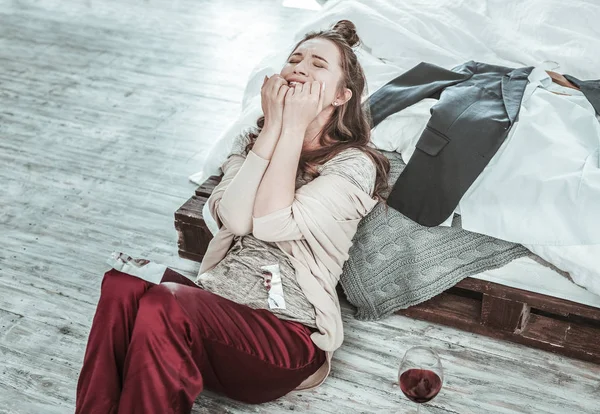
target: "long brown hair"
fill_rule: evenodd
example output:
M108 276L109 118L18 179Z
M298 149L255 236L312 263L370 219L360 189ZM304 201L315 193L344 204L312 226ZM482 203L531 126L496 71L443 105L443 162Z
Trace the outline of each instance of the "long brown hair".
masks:
M373 196L382 202L385 198L384 194L388 186L388 176L390 168L390 164L387 158L373 147L370 140L371 125L369 107L361 102L361 98L366 92L366 79L362 68L352 48L360 42L355 26L350 20L341 20L329 30L308 33L292 50L291 54L305 41L316 38L322 38L332 41L337 47L341 56L341 65L343 76L337 87L339 94L345 87L352 91L352 98L343 105L335 107L331 117L322 129L319 141L320 146L317 150L306 151L301 154L300 163L298 167L302 174L314 178L318 176L317 166L325 163L346 149L355 148L362 150L374 161L377 173ZM246 150L250 150L264 125L264 117L260 117L257 122L258 131L247 133L250 140Z

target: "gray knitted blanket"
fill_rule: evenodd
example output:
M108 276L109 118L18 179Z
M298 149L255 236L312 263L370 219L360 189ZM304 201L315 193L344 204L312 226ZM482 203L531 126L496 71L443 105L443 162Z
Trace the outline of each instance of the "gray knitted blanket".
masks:
M341 276L340 282L350 302L357 307L356 318L364 320L378 319L427 300L445 291L466 277L505 265L515 259L530 254L523 246L464 230L460 227L460 218L455 216L452 227L427 227L419 225L381 202L360 223ZM390 185L394 183L405 166L399 153L382 151L391 162Z

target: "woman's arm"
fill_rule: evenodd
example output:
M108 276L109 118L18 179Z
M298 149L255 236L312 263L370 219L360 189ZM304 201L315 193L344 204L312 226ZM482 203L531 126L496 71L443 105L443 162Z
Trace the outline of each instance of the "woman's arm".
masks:
M257 192L254 207L254 218L260 218L274 212L290 207L294 199L297 170L303 145L305 132L308 126L322 110L322 85L318 82L307 83L288 90L285 99L282 130L269 166L263 177Z
M240 155L227 163L224 169L224 177L211 196L212 200L209 200L209 206L212 206L211 213L213 209L221 223L237 236L242 236L248 234L252 231L252 214L257 190L269 163L269 159L263 156L274 150L278 137L278 132L264 127L256 142L262 150L257 152L253 150L249 152L248 156L242 161Z
M265 123L263 128L256 140L252 149L241 166L239 166L239 160L231 166L231 172L224 171L225 176L216 190L215 198L209 201L222 224L226 226L234 235L241 236L248 234L252 231L252 216L257 190L275 150L281 132L283 113L283 100L288 89L287 82L277 74L269 78L265 77L265 81L261 90L263 112L265 116Z
M291 205L294 199L297 170L303 143L304 135L304 131L301 127L293 126L287 126L282 129L281 134L270 163L264 175L257 192L254 207L254 217L261 217Z
M273 212L265 216L253 218L253 233L256 238L269 242L276 242L306 239L310 233L309 225L321 225L331 235L335 234L337 225L352 227L352 223L356 224L356 220L364 217L376 203L372 196L377 174L377 170L371 158L359 149L350 149L342 152L326 163L320 172L319 176L296 191L291 206Z

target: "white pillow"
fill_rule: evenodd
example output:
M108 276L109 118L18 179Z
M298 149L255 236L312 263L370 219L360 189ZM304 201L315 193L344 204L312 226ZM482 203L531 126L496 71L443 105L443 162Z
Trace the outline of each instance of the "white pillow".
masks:
M428 98L422 100L411 106L401 111L391 115L384 120L373 129L371 139L374 145L381 150L399 152L407 164L415 150L416 144L431 116L430 108L437 103L437 99Z
M213 175L221 175L220 167L226 160L232 148L235 139L240 133L256 127L256 121L262 114L260 95L259 95L250 101L245 110L242 111L237 120L230 124L214 143L210 150L207 151L201 159L202 167L201 171L190 176L189 180L199 185L203 184L206 179Z

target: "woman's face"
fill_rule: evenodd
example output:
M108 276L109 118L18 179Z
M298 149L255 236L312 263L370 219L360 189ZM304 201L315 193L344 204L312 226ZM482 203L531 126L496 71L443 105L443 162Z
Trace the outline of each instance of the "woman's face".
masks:
M332 41L322 38L315 38L303 42L290 56L288 61L282 69L280 74L288 83L293 82L297 82L304 83L308 81L318 81L325 84L325 89L324 106L330 105L335 100L342 104L345 100L342 94L336 97L337 86L342 79L343 75L340 63L340 54L337 47Z

